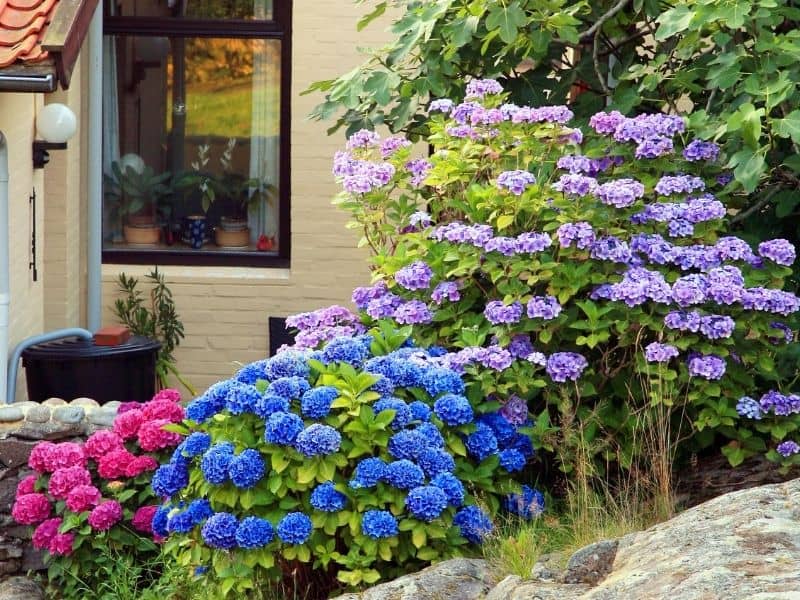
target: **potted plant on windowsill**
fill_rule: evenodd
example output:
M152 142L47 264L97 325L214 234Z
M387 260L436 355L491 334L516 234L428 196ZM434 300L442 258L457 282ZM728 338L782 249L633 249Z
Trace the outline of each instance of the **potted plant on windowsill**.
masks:
M128 155L111 164L111 173L104 176L104 195L112 210L116 222L121 225L125 241L130 244L155 244L159 241L161 229L159 219L160 203L170 194L170 189L166 182L170 179L170 172L157 174L136 155Z

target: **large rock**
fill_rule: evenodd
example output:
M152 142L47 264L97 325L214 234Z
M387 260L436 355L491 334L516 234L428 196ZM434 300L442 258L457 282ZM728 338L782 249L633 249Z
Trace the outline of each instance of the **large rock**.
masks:
M359 594L346 594L337 598L337 600L475 600L483 597L492 588L493 582L487 564L484 560L459 558L441 562L417 573L403 576L395 580L375 586Z

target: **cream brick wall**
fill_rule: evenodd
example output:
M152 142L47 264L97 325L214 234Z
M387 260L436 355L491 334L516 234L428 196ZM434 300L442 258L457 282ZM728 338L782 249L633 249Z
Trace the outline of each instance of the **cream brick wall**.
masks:
M32 148L35 111L42 105L42 96L35 94L15 94L5 93L0 95L0 129L8 140L10 181L9 182L10 290L11 294L9 340L11 349L24 338L42 331L44 326L43 309L43 285L41 277L38 282L33 282L29 264L31 217L28 198L35 187L39 198L38 209L42 208L43 186L42 172L32 170ZM40 241L44 225L43 210L37 210L37 229ZM17 387L20 392L19 398L24 397L24 377L19 375Z
M268 349L268 316L283 316L336 303L348 303L352 288L368 283L367 254L356 249L357 236L345 228L346 215L331 206L330 201L337 190L330 172L333 153L343 145L343 135L326 137L327 124L308 120L306 116L321 97L299 95L312 81L337 77L364 60L355 47L378 46L385 40L384 26L376 23L363 32L356 34L355 25L364 10L349 0L323 3L301 0L294 2L292 96L292 205L291 216L292 252L290 269L163 267L185 326L186 337L176 354L181 372L200 390L237 370L236 362L245 363L265 357ZM150 271L151 266L107 265L103 267L104 324L115 322L110 309L113 302L117 274L122 271L140 276Z

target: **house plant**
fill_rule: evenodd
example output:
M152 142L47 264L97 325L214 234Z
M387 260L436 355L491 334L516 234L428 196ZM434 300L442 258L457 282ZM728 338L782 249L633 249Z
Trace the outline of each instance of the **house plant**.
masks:
M152 168L139 161L126 160L124 158L111 164L111 173L104 176L105 197L112 209L113 218L117 224L121 225L125 241L130 244L158 244L160 234L159 213L163 208L160 203L169 195L170 189L167 183L171 175L167 172L156 174Z

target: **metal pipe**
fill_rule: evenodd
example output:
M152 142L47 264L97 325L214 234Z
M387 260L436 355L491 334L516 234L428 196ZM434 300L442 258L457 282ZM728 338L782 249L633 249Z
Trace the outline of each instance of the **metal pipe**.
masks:
M0 131L0 397L3 401L8 402L8 396L6 384L6 360L8 355L9 333L10 278L9 269L9 198L9 179L7 139Z
M90 27L88 38L89 63L88 160L87 175L88 179L87 242L87 325L89 330L96 331L100 328L102 305L102 163L102 72L103 64L102 3L98 3Z
M28 76L0 75L0 91L5 92L32 92L49 93L56 90L57 84L53 74Z
M16 383L19 361L24 350L34 345L57 340L69 337L77 337L81 339L93 339L93 335L90 331L80 328L67 328L29 337L17 344L7 364L7 387L8 393L6 399L7 404L14 401L16 393ZM6 386L6 377L2 382L2 386ZM4 360L2 368L6 368L6 363ZM5 347L7 352L7 344Z

